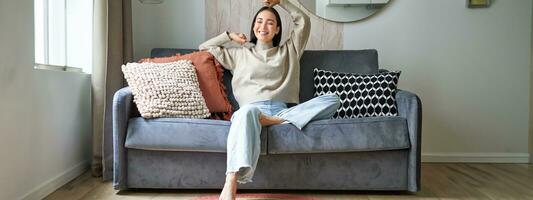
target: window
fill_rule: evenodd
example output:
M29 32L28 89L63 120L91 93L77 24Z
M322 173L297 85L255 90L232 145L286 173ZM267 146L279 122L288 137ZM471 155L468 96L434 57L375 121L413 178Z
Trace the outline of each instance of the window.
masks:
M92 28L93 0L34 0L35 28L35 58L36 68L53 69L71 71L82 71L86 73L91 73L92 65Z

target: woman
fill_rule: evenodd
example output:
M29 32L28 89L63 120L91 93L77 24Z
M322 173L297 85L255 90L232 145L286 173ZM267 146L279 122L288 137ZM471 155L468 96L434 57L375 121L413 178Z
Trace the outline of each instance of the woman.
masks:
M237 186L237 182L242 183L251 182L258 161L260 149L260 135L262 126L266 126L283 123L290 123L301 129L311 120L331 118L340 105L337 95L326 95L315 98L291 108L287 108L287 103L299 103L299 79L300 71L299 60L305 48L310 32L310 21L308 16L298 8L287 0L262 0L265 6L258 11L252 23L250 43L255 44L247 47L243 46L247 41L246 35L240 33L226 32L207 41L200 45L199 49L209 51L224 67L232 72L233 76L232 83L234 95L241 108L233 114L227 144L227 162L226 181L220 199L235 199ZM280 44L282 29L281 20L278 13L272 6L279 5L291 14L294 24L293 31L286 42ZM242 45L237 48L226 48L222 45L229 42L235 42Z

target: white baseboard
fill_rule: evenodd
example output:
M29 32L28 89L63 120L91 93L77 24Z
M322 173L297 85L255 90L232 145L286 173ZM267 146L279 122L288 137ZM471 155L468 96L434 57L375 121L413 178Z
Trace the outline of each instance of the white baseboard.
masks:
M18 199L27 200L40 200L44 198L50 194L75 178L79 176L88 170L90 166L90 160L86 160L53 178L38 186Z
M450 163L529 163L529 157L530 157L529 153L422 153L422 162L434 162L445 163L443 162Z

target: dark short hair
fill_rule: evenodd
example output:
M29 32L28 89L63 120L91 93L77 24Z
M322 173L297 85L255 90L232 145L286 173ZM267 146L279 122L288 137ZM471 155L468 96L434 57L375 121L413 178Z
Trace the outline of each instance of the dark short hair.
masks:
M250 34L251 38L250 42L254 44L257 44L257 37L256 37L253 29L258 15L260 13L263 11L267 10L271 12L276 16L277 26L278 26L280 30L279 33L274 36L273 41L273 46L275 47L279 46L281 40L282 32L282 25L281 18L279 14L275 9L271 7L270 7L267 6L263 7L256 13L254 18L252 22L251 30Z

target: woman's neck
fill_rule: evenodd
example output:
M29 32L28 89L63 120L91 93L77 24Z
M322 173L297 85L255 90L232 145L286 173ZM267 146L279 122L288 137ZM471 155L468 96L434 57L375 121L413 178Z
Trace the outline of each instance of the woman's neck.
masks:
M273 42L271 41L267 43L259 40L257 40L257 42L255 46L255 49L258 50L265 50L269 49L273 47Z

